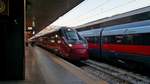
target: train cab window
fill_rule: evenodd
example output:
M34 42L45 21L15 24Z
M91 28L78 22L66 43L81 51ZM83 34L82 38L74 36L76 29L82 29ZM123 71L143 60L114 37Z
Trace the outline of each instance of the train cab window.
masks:
M64 33L65 37L69 43L75 43L80 41L79 34L78 36L77 32L71 29L66 29Z
M70 40L79 40L77 33L71 29L66 29L66 31L64 32L66 36L67 39Z
M63 36L64 40L68 43L74 44L75 43L85 43L86 45L87 41L84 37L82 37L80 36L77 31L76 31L72 29L68 28L64 30L63 31Z
M69 40L79 40L78 35L74 32L67 32L66 34Z

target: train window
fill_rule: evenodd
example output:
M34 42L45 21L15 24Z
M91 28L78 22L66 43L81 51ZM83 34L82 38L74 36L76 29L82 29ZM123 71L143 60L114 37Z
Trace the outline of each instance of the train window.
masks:
M102 36L102 43L105 43L106 44L111 42L108 40L110 40L108 36L104 36L103 38Z
M133 37L134 35L133 40L133 44L138 45L143 45L144 43L143 44L144 38L143 40L144 36L141 34L134 34Z
M98 44L100 43L100 39L99 36L96 36L95 39L95 43L99 43Z
M58 40L57 43L60 44L61 42L61 40Z
M142 43L145 45L150 45L150 33L146 33L148 34L143 34L143 35L142 38L143 36Z
M126 35L125 41L126 39L125 44L132 45L143 45L145 43L143 43L146 39L144 41L144 36L140 34L128 34L130 35Z
M55 43L55 40L50 40L51 43Z
M102 37L103 41L101 42L105 43L118 44L124 44L125 43L125 39L124 35L114 35L112 36L106 36Z
M133 43L134 39L134 36L132 35L126 35L125 41L126 39L125 44L133 44L134 42Z
M54 36L50 36L51 40L52 39L56 38Z
M38 40L42 42L44 40L42 38L38 38L40 39Z
M103 43L107 44L108 42L108 38L104 37L102 37L102 43Z
M114 40L116 41L113 43L120 44L125 44L126 40L125 42L125 39L124 35L119 35L115 36Z
M100 41L98 36L96 36L95 39L95 43L99 43Z
M136 34L132 35L133 37L133 44L136 45L150 45L150 34L148 33L146 34Z
M100 40L98 36L94 36L92 37L86 37L87 41L90 43L100 43Z
M146 33L148 34L135 34L123 35L119 35L115 36L117 35L113 36L105 36L101 38L103 39L102 42L105 43L120 44L137 45L150 45L150 33Z
M114 43L112 44L116 43L116 39L115 36L109 36L107 37L108 36L104 37L107 38L107 43Z

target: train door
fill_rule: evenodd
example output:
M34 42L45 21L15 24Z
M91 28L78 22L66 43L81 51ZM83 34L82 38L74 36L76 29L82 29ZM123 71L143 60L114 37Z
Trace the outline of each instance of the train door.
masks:
M121 54L120 51L126 47L124 47L122 46L125 41L125 31L127 30L123 29L118 29L112 28L114 29L107 29L109 30L105 29L104 30L102 33L102 56L107 59L113 58L112 59L120 58L122 55L119 54Z
M100 30L98 29L95 29L91 30L85 31L85 35L84 35L86 38L88 42L88 51L90 58L96 58L94 57L98 58L100 55L100 35L99 37L100 33Z
M102 35L103 29L104 28L100 29L99 38L99 56L102 57Z

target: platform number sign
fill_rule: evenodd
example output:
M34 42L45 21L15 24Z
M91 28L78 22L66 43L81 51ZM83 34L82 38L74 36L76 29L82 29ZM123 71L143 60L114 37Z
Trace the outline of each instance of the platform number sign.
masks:
M9 1L7 0L0 0L0 15L9 15Z

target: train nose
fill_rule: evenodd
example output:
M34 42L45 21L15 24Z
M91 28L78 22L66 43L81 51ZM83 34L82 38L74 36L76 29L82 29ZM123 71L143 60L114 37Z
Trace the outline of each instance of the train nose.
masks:
M88 54L87 49L72 49L71 56L74 56L72 57L78 60L87 60L88 58Z

